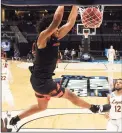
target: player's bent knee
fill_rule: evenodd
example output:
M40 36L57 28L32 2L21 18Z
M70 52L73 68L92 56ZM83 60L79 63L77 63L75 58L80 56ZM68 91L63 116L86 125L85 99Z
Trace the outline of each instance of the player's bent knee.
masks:
M74 94L71 92L69 91L71 90L65 89L65 94L64 92L63 98L65 98L69 100L73 99Z
M48 103L49 100L45 99L47 98L37 98L38 104L38 109L39 111L43 111L47 109Z
M63 97L63 96L65 92L65 88L58 86L57 85L57 90L56 88L55 93L48 94L52 97L60 98Z
M57 96L60 98L64 96L65 92L65 88L60 88L57 92Z

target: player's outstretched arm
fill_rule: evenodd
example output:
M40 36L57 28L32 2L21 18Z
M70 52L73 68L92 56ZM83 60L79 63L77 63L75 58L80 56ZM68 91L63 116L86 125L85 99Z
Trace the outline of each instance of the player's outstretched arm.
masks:
M64 6L58 6L58 7L54 14L52 22L48 25L46 26L48 27L44 27L46 28L42 31L38 31L40 32L37 42L38 48L42 48L45 46L40 46L45 44L45 40L47 40L47 38L48 38L53 34L60 24L62 20L64 11Z
M71 12L69 16L66 24L62 26L59 30L59 37L58 38L60 39L64 37L72 28L75 24L77 18L78 12L78 6L73 6Z
M55 12L52 23L50 25L44 32L46 34L46 38L47 37L51 36L55 31L56 29L56 27L57 29L60 24L62 20L64 12L64 6L58 6L57 10Z

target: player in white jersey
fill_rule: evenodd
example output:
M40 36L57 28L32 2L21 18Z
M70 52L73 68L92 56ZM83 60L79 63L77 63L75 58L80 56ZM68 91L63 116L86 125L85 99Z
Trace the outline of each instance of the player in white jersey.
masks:
M109 95L108 96L108 101L111 106L111 108L109 112L110 113L106 113L105 116L108 120L107 127L107 131L114 131L118 132L116 131L120 132L121 131L122 133L122 79L117 79L119 80L116 80L114 87L114 91Z
M9 83L12 83L13 81L11 73L9 69L9 67L8 63L4 57L2 53L2 57L1 55L2 59L2 68L1 75L1 79L2 83L1 81L2 85L2 103L7 103L9 108L8 111L9 112L11 112L14 106L14 102L12 94L10 90Z
M114 59L116 59L115 49L114 51L113 46L110 46L110 49L108 49L107 56L109 63L112 64L114 63Z

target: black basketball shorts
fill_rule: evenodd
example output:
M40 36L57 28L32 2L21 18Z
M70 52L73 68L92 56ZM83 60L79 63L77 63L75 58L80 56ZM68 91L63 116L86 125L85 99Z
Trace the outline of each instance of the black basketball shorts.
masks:
M44 79L36 78L33 76L31 76L30 81L35 92L39 93L41 95L34 94L37 96L35 97L42 98L45 96L43 95L49 95L51 97L62 97L65 91L65 89L61 87L58 83L54 82L53 79Z

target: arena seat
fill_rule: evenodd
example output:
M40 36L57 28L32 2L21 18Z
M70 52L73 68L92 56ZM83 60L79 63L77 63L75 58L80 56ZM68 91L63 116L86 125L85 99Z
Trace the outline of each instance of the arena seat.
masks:
M82 75L63 75L60 77L67 78L73 79L71 78L76 79L74 78L78 79L81 79L86 77Z
M108 79L108 77L102 76L91 76L88 78L93 79Z

